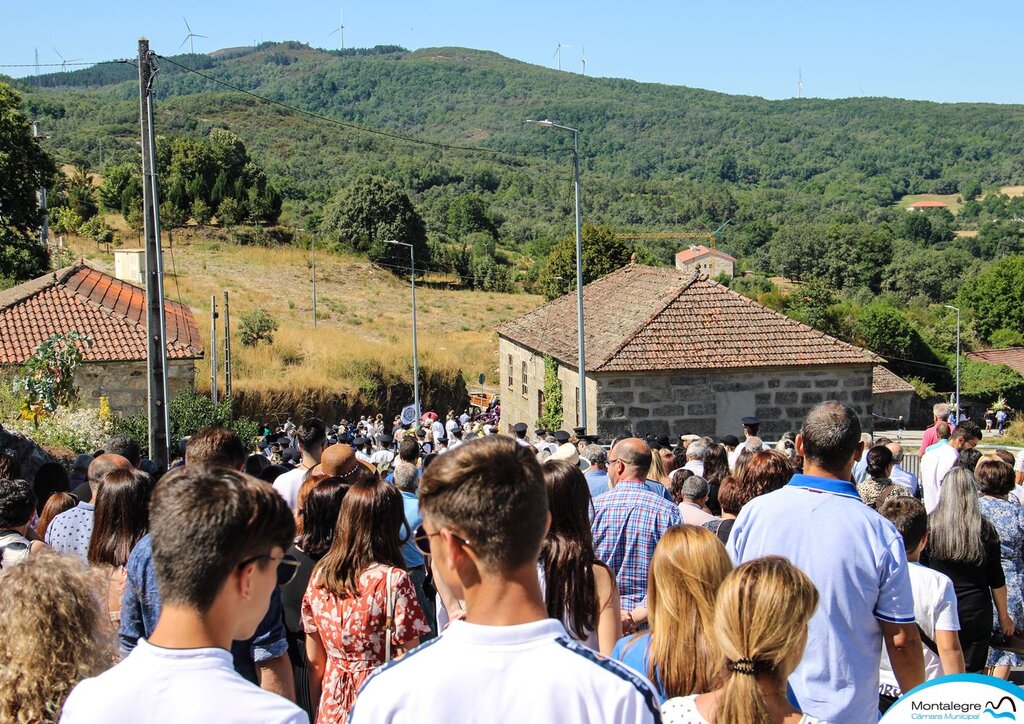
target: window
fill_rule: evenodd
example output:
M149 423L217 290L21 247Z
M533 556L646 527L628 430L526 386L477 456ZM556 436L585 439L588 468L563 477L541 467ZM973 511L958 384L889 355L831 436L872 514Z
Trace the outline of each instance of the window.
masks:
M508 388L512 390L514 386L513 375L514 370L513 363L513 359L512 354L508 354Z
M538 390L537 415L537 419L543 417L543 410L545 399L544 390Z
M521 368L521 392L523 397L528 397L529 392L528 383L528 369L527 362L523 360Z

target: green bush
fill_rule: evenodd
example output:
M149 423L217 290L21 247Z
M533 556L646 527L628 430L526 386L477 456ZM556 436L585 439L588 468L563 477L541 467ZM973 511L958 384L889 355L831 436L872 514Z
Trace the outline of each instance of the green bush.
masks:
M278 322L268 313L262 309L257 309L242 314L240 319L239 334L242 345L250 347L254 347L261 343L273 344L274 334L278 328Z
M997 349L1001 349L1024 346L1024 335L1018 330L1006 328L1001 328L994 331L989 337L989 341L992 346Z

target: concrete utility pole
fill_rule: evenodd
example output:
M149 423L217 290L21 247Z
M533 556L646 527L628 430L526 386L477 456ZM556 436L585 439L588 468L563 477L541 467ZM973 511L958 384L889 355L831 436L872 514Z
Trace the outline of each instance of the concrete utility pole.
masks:
M227 290L224 293L224 357L225 379L225 395L228 400L232 398L231 375L231 335L229 305L229 294Z
M44 185L37 190L38 207L42 213L39 241L42 246L46 247L48 243L48 218L47 191ZM39 125L37 121L32 122L33 137L38 141L46 138L46 136L41 135L39 129Z
M312 323L314 329L317 325L317 306L316 283L315 241L315 235L311 235L311 256L312 278Z
M418 357L416 307L415 264L414 247L411 243L394 240L388 240L384 243L407 247L410 253L410 270L412 313L413 373L414 380L414 405L416 409L416 425L419 426L421 419L422 411L420 403L418 372Z
M211 397L214 404L218 403L218 377L217 344L218 340L217 333L217 325L216 321L218 317L216 295L211 295L211 333L210 337L211 373Z
M164 304L162 258L161 254L156 175L154 163L155 147L152 113L153 109L152 83L155 72L147 38L140 38L138 42L138 61L143 192L143 212L146 261L147 338L149 457L161 468L166 468L169 463L169 425L167 399L166 362L166 326Z

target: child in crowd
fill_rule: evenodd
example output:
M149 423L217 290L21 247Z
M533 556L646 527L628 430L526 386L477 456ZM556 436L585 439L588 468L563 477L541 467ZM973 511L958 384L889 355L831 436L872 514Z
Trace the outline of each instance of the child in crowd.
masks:
M914 497L898 497L887 500L880 508L880 513L892 523L902 535L910 568L910 576L914 600L915 618L923 641L926 679L931 680L940 676L965 672L965 662L958 635L960 628L956 595L952 581L946 575L921 565L919 561L928 539L928 518L924 505ZM892 671L888 657L883 650L880 665L880 709L883 713L903 694Z

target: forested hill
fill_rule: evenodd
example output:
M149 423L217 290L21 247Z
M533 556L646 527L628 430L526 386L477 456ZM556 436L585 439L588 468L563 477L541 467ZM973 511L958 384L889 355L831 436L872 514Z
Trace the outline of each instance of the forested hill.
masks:
M777 255L767 253L773 238L792 224L880 221L879 211L909 193L960 193L971 199L984 189L1024 180L1024 106L934 103L876 98L767 100L682 87L585 76L526 64L483 51L444 47L410 52L395 47L342 51L319 51L298 43L267 43L258 47L159 59L157 134L202 136L216 126L237 132L285 198L286 216L297 224L358 175L370 172L393 179L409 191L433 235L444 235L448 208L459 195L479 194L496 226L500 248L545 249L544 241L571 231L571 137L556 130L524 124L526 118L545 119L580 128L585 219L618 230L708 230L728 218L734 221L720 243L727 250L770 267ZM59 161L84 160L91 170L136 159L137 89L134 66L112 64L13 81L25 98L30 115L40 120ZM257 100L212 81L217 80L329 118L424 139L505 152L498 155L416 145L342 127ZM211 79L181 70L174 62L199 70Z

